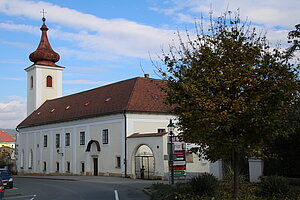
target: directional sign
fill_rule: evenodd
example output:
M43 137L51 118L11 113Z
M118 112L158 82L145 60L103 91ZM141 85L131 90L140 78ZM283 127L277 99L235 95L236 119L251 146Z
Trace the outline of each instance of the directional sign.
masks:
M179 170L186 170L186 166L185 165L182 165L178 166L174 166L169 168L172 169L172 167L174 171Z
M185 151L186 147L185 143L179 140L179 137L175 136L173 136L172 139L172 150L173 157L171 158L173 167L170 164L169 169L171 175L171 171L173 170L175 176L181 176L186 175L186 162ZM170 141L169 146L171 143L171 139L170 137ZM169 153L171 153L170 151Z
M186 165L186 161L174 161L173 164L173 166L181 166L181 165L185 166Z
M186 171L184 170L174 170L174 175L177 176L181 176L186 175Z

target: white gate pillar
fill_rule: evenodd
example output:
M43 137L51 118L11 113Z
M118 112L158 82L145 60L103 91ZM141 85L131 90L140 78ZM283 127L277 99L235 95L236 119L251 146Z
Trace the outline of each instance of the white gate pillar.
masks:
M222 160L218 160L215 162L211 162L210 165L210 173L214 175L214 176L220 180L223 178L223 171Z
M250 182L260 182L259 177L263 175L263 161L260 159L250 159L248 160L249 164L249 174Z

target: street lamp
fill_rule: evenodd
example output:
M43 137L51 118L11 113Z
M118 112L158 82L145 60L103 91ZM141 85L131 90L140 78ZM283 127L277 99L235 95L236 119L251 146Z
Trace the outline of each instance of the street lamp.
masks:
M167 126L170 138L170 148L169 163L169 170L171 167L171 184L174 184L174 176L173 161L173 138L174 134L173 132L175 127L173 123L172 124L172 119L170 119L170 122L168 126Z

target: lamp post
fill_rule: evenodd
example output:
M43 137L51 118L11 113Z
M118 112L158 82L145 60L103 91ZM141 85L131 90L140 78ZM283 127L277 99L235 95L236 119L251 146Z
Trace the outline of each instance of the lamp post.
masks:
M170 119L170 122L168 126L167 126L169 134L170 140L170 148L169 163L169 170L171 167L171 184L174 184L174 176L173 161L173 139L174 133L173 133L175 125L174 127L174 124L172 123L172 119Z

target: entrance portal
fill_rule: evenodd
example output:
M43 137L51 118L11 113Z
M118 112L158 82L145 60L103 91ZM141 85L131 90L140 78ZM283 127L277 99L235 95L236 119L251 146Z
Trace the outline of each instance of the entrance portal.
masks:
M98 176L98 158L93 158L94 174L92 175L97 176Z
M147 146L145 145L143 145L138 148L136 153L135 156L135 174L137 178L144 179L153 179L154 177L154 173L155 169L154 164L154 158L152 150Z

